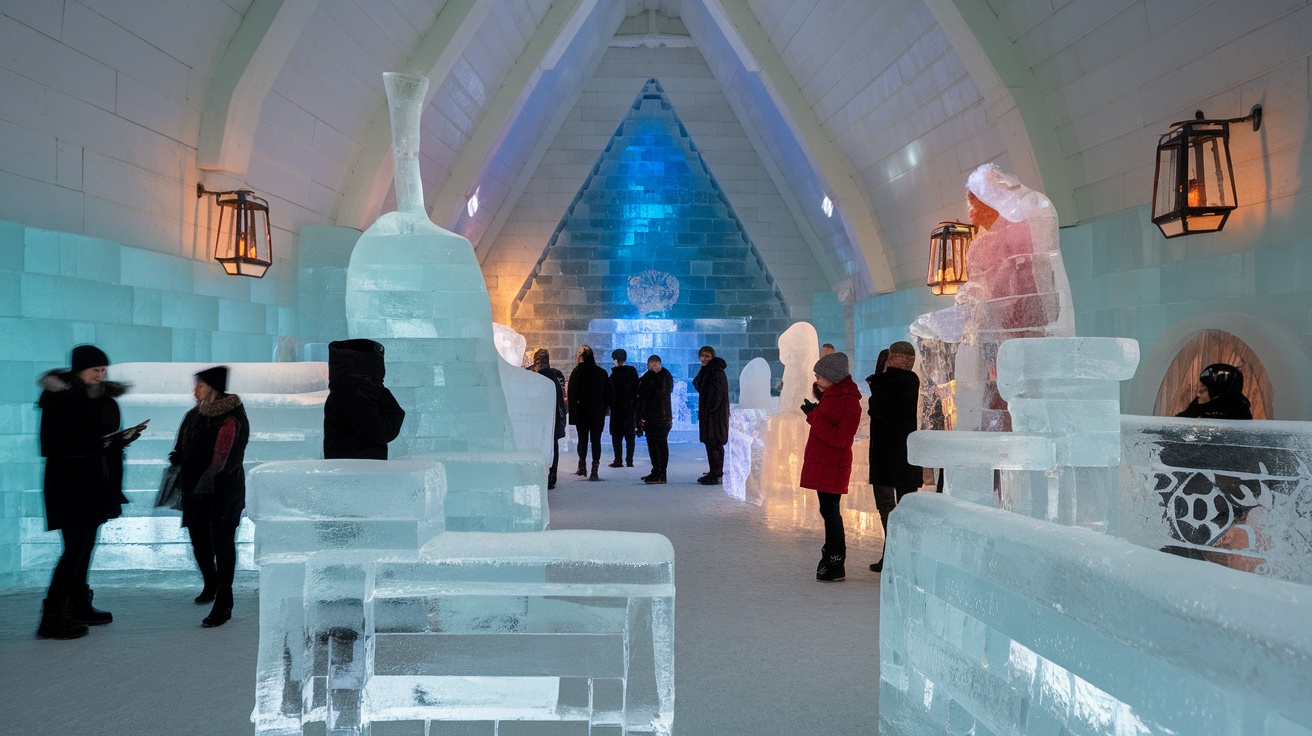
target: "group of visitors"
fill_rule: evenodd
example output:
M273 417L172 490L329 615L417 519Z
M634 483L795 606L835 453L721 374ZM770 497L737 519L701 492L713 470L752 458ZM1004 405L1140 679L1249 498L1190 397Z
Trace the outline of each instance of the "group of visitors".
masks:
M674 385L672 374L663 367L660 355L648 356L646 372L639 376L637 369L627 364L627 351L618 348L611 352L613 367L609 374L597 363L593 348L585 344L577 349L574 367L568 377L550 364L550 352L543 347L535 351L529 370L550 378L556 386L556 409L552 460L548 473L548 489L553 489L557 484L559 460L558 440L564 437L567 424L576 427L578 438L578 466L575 475L599 482L602 449L601 434L608 421L614 457L608 468L633 467L636 438L646 436L652 471L640 479L647 484L666 484L669 456L668 437L673 425L672 396ZM709 470L697 480L707 486L722 482L725 445L728 441L729 399L725 360L716 356L713 346L699 348L700 371L692 382L698 393L699 439L706 447Z
M51 577L37 634L40 638L71 639L87 635L89 626L112 623L112 613L94 607L87 576L101 524L122 515L124 450L140 436L148 421L122 431L118 397L127 393L129 385L105 379L110 361L105 352L90 344L73 348L68 369L50 370L40 378L40 450L45 462L44 495L48 530L61 532L64 549ZM194 374L193 396L196 404L183 416L161 485L159 504L181 510L203 586L194 603L213 606L201 625L207 628L220 627L232 618L236 561L236 533L245 504L244 456L251 430L240 396L228 391L229 369L219 364ZM405 413L384 385L384 346L372 340L345 340L329 344L329 395L325 403L323 450L325 458L387 459L387 444L398 435Z
M848 357L826 343L814 368L815 380L812 390L817 402L805 401L801 407L809 427L801 476L801 487L816 491L826 536L815 578L825 583L845 579L846 539L840 508L841 497L848 492L853 459L852 450L860 418L860 391L851 376ZM907 437L917 428L918 376L914 373L915 351L910 343L900 340L881 352L874 372L864 380L871 390L867 411L870 417L869 477L883 528L887 530L889 514L904 495L916 491L922 484L923 469L907 462ZM870 565L871 571L882 572L883 559Z
M109 357L93 344L74 347L68 368L49 371L40 378L40 451L45 458L44 497L48 529L60 531L64 548L53 572L37 633L40 638L71 639L87 635L89 626L112 623L112 613L94 607L87 576L101 524L122 514L124 451L145 430L146 422L123 430L117 398L129 391L127 384L106 380ZM194 602L214 605L201 624L208 628L224 625L231 617L236 559L235 534L245 502L243 460L250 429L240 397L227 391L228 368L216 365L196 373L193 395L197 404L184 415L170 459L172 481L179 491L183 526L188 530L196 562L203 578L203 589Z

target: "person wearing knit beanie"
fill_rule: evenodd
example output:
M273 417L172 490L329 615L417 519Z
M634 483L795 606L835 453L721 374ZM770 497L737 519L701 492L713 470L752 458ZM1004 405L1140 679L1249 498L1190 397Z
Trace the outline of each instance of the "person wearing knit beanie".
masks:
M825 536L821 559L816 572L816 579L823 582L842 580L845 576L846 545L840 503L849 486L852 466L852 450L861 415L861 394L850 376L848 356L836 351L823 357L814 366L820 402L804 410L809 428L804 452L800 483L801 487L816 491L820 514L824 522Z
M71 365L70 372L75 374L89 368L98 367L106 367L111 364L108 357L102 350L91 344L76 345L72 350L70 359Z
M225 366L221 365L205 369L195 374L195 379L206 384L216 392L221 395L227 393L227 382L229 369Z
M833 352L819 359L812 370L818 377L823 377L833 384L837 384L850 374L848 359L843 352Z

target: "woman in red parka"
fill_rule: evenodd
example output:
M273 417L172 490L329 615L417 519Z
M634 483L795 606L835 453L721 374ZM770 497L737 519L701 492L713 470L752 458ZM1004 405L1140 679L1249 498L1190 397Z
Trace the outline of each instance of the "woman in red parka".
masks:
M806 403L803 407L810 426L801 475L801 487L817 491L820 511L825 527L825 542L815 578L822 582L841 580L845 577L845 535L840 510L841 496L847 492L852 466L852 447L861 417L860 392L850 375L848 358L844 353L834 352L821 358L815 365L816 384L821 392L819 404Z

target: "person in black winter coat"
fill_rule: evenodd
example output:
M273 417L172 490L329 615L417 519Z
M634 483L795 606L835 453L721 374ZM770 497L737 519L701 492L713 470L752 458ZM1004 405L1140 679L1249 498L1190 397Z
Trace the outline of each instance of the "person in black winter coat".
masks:
M592 349L585 345L580 355L580 361L571 373L567 387L567 396L569 411L569 423L577 427L579 460L577 475L587 474L586 463L588 446L591 445L593 456L589 480L600 480L598 473L601 448L601 433L604 426L607 411L613 401L613 389L605 369L596 364Z
M1222 363L1216 363L1205 368L1199 376L1200 385L1194 398L1185 410L1175 416L1181 417L1196 418L1252 420L1250 401L1243 395L1243 374L1237 367Z
M548 490L552 489L556 486L559 456L558 447L558 440L566 436L566 425L567 409L564 398L565 380L563 373L550 365L550 358L549 351L545 348L541 348L534 352L533 364L526 369L551 379L555 385L556 407L553 442L552 460L548 474Z
M639 436L646 435L648 449L652 465L651 473L641 479L648 484L664 484L667 480L666 474L669 457L668 438L672 425L671 395L673 390L673 378L669 371L663 368L660 356L652 354L647 361L647 372L639 379L635 415L636 432Z
M325 401L323 451L325 459L353 458L386 460L389 456L387 444L399 435L405 414L391 393L383 384L385 369L383 346L374 340L354 339L329 343L329 395Z
M639 378L637 370L632 366L626 365L627 353L622 349L616 349L611 354L614 364L610 377L614 398L611 408L611 417L609 427L614 453L614 460L608 467L617 468L625 466L633 467L636 427L634 414ZM621 447L623 443L625 451L623 462L621 458Z
M104 380L109 358L93 345L79 345L72 350L70 370L48 370L37 383L43 390L39 398L41 455L47 459L44 472L44 497L48 531L60 531L64 548L51 578L37 635L42 638L69 639L86 635L88 625L110 624L113 614L92 607L93 592L86 583L100 525L121 515L121 506L129 501L122 493L123 449L140 435L141 426L119 432L121 418L116 398L128 391L125 384Z
M207 628L221 626L231 618L233 603L232 587L236 563L235 535L245 503L244 454L249 437L249 424L239 395L226 393L228 370L226 366L216 366L197 373L194 392L197 405L184 416L169 462L180 467L178 483L182 493L182 526L188 530L197 564L205 586L195 600L198 605L213 602L213 608L201 624Z
M885 534L890 513L904 496L919 489L923 481L922 467L910 464L907 458L907 437L917 429L920 380L912 370L915 360L914 348L909 342L899 341L890 346L883 371L874 373L865 379L870 388L868 411L870 418L869 468L876 504ZM882 560L870 565L871 571L882 572Z
M699 441L705 445L710 468L706 474L697 479L698 483L706 485L720 484L723 475L724 447L728 443L730 407L728 383L725 371L727 364L722 358L717 357L712 346L702 346L699 350L699 357L702 367L693 381L693 385L698 394L699 428Z

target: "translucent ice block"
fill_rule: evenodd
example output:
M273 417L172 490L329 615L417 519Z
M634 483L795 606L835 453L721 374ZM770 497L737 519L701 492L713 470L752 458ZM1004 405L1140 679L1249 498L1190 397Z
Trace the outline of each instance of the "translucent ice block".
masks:
M739 380L739 394L738 409L774 410L775 403L770 391L771 374L768 362L764 358L758 357L748 362L741 372Z
M1312 726L1312 625L1304 613L1307 588L1162 553L1092 531L1051 524L933 494L912 494L893 513L881 587L880 646L880 733L910 736L967 733L1025 736L1038 733L1133 734L1307 734Z
M590 733L669 734L673 713L673 550L664 536L621 532L557 531L519 534L445 533L414 554L323 553L311 559L306 579L306 643L307 721L324 721L331 732L388 722L519 721L517 733Z
M814 400L811 389L812 383L816 380L813 371L814 365L819 358L818 334L813 326L806 322L796 322L780 335L778 342L781 362L784 364L783 385L778 405L781 411L801 414L800 406L804 400Z
M535 450L543 454L544 464L549 465L552 455L552 446L555 442L556 390L553 380L528 370L504 362L499 368L502 388L509 413L516 446L520 450Z

